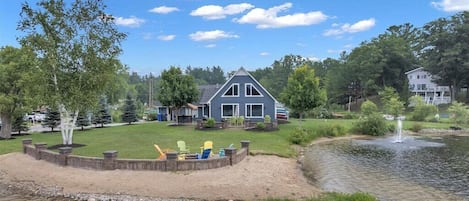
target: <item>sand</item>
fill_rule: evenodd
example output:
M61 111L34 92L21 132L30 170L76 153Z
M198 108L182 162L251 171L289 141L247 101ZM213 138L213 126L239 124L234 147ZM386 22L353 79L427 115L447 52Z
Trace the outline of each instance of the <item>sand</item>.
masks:
M200 200L254 200L270 198L285 198L296 199L309 198L319 194L320 190L309 183L300 169L300 165L295 159L264 155L249 156L241 162L233 166L207 170L195 171L173 172L116 170L108 171L101 171L59 166L43 161L35 159L22 153L11 153L0 156L0 182L6 183L38 186L44 188L55 189L54 194L75 196L82 194L128 195L147 198L139 200L149 200L161 198L182 198ZM99 198L92 198L91 200L99 200Z

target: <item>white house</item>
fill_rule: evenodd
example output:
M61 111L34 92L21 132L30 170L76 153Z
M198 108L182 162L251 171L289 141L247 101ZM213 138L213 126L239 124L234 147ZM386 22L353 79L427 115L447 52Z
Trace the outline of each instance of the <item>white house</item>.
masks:
M421 96L426 103L431 104L437 105L442 104L447 104L451 103L450 89L449 86L438 86L436 83L432 82L432 75L428 72L423 69L423 67L420 67L413 70L406 72L407 77L409 82L409 89L412 94Z

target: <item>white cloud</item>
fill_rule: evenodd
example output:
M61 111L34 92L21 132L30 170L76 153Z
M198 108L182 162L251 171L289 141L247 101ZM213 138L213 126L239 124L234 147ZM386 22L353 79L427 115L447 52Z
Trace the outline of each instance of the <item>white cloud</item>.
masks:
M431 3L435 8L440 9L446 12L452 12L465 11L469 11L469 0L441 0L438 2L431 2Z
M306 26L320 23L326 20L328 17L320 11L316 11L305 13L295 13L290 15L278 16L279 12L285 11L292 7L292 3L286 3L281 5L270 8L266 10L261 8L257 8L253 9L239 19L235 19L234 21L241 24L256 24L256 27L261 29L270 28L278 28L296 26Z
M209 44L204 47L208 48L215 48L216 46L216 44Z
M198 31L189 35L190 38L195 41L215 40L219 39L228 38L239 38L239 36L237 35L228 33L221 30L215 30L211 31L207 31L203 32L204 31Z
M343 25L336 29L331 29L327 30L322 34L325 36L334 36L341 35L345 33L353 33L365 31L370 29L375 26L376 21L375 20L374 18L369 18L371 19L363 20L359 21L351 25L352 24L347 23ZM333 24L332 26L334 27L338 27L337 24Z
M176 35L162 35L158 36L158 39L164 41L170 41L174 39L175 39Z
M268 52L262 52L261 51L260 56L267 56L271 54Z
M156 7L152 9L149 10L149 12L151 12L161 14L167 14L173 12L179 11L180 10L176 7L171 7L163 6L159 6L161 7Z
M226 18L227 15L233 15L241 13L254 7L254 6L248 3L243 3L239 4L231 4L227 6L224 7L216 5L208 5L200 7L190 13L191 16L200 16L204 18L204 19L213 20Z
M146 21L143 19L141 19L134 16L130 16L129 18L118 17L115 19L115 23L118 25L123 26L135 28L138 27L144 23Z

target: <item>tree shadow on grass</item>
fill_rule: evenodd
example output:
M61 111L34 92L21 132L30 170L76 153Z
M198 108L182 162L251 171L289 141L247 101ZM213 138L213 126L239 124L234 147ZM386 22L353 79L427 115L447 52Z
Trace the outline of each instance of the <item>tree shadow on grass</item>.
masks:
M46 149L53 150L55 150L60 148L63 147L67 147L78 148L86 146L85 144L77 144L67 145L61 144L58 144L50 146Z

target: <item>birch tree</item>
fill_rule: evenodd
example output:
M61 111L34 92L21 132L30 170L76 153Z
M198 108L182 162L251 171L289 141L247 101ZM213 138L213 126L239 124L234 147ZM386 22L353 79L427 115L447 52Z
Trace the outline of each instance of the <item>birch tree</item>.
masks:
M21 44L32 48L36 53L41 61L38 67L44 83L41 89L44 99L49 107L56 107L60 113L61 119L61 129L63 144L72 145L73 131L79 111L97 103L99 98L122 66L117 58L122 51L120 43L125 39L126 35L118 31L111 15L105 14L105 6L101 0L76 0L71 3L60 0L41 0L34 6L30 6L27 2L22 5L21 18L17 28L24 32L25 36L20 39Z

